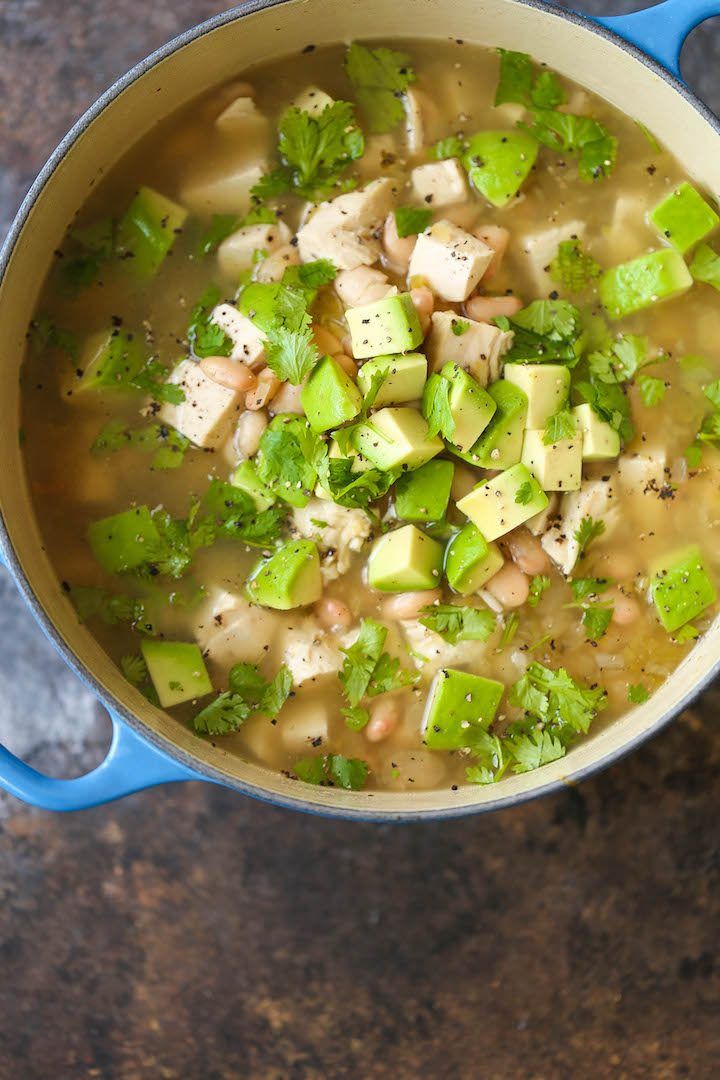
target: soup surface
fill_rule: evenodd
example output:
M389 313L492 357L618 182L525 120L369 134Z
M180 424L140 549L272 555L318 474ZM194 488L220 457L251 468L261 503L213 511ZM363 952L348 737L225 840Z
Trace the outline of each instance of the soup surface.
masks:
M494 783L562 757L576 741L646 699L668 677L715 614L718 563L720 398L720 257L712 247L716 209L650 132L525 56L453 43L394 43L306 52L251 72L183 110L131 151L95 191L58 251L31 328L24 371L22 435L31 490L46 544L69 602L138 689L198 735L306 783L398 790Z

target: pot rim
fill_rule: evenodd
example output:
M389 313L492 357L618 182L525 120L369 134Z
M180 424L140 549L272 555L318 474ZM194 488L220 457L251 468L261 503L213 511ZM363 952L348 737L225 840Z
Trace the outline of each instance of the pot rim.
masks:
M113 718L119 719L153 746L185 766L197 779L214 782L271 805L320 816L378 823L409 822L456 818L492 811L530 801L578 783L617 762L660 731L704 692L720 673L719 659L676 705L662 713L651 726L604 755L561 778L538 784L526 791L498 797L482 803L423 810L406 809L373 812L367 801L357 807L320 804L292 795L273 792L259 784L236 778L186 752L174 741L159 734L101 684L66 641L48 614L26 575L0 511L0 555L31 612L70 670L88 687ZM95 121L129 87L165 59L217 29L255 13L288 3L292 0L242 0L238 5L182 32L138 62L103 92L73 125L47 159L17 210L0 250L0 285L5 277L18 240L47 183L74 144ZM720 120L680 79L641 50L587 15L556 7L545 0L511 0L519 9L531 8L589 30L622 50L666 82L720 135Z

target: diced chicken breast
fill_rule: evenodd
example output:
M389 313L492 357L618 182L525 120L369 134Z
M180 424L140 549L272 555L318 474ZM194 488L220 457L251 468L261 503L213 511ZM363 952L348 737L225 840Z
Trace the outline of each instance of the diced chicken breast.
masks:
M208 216L212 214L231 214L244 215L249 211L251 197L249 192L266 170L266 163L254 161L251 165L244 161L234 167L227 167L226 171L188 181L181 191L180 201L192 212L201 216Z
M557 255L559 243L573 239L582 240L586 232L586 224L578 219L567 223L556 225L524 235L519 239L520 249L527 257L526 266L531 276L536 293L541 296L549 294L556 286L549 275L548 268Z
M546 532L552 519L556 516L559 506L560 498L557 492L548 492L548 505L545 509L528 520L525 525L534 536L541 536Z
M432 371L438 371L446 362L452 362L469 371L484 387L490 379L498 377L501 358L510 347L513 339L513 332L505 332L490 324L475 321L448 311L433 312L430 332L426 349ZM453 332L453 324L467 324L467 329L460 335Z
M416 153L423 149L425 138L425 127L423 117L423 96L414 88L410 88L404 96L404 102L406 118L406 137L408 149L411 153Z
M217 256L220 270L224 277L236 285L242 272L252 268L256 259L256 253L264 253L268 255L287 244L291 237L291 231L284 222L279 220L273 224L258 224L242 227L225 239L219 246Z
M603 232L603 254L607 265L613 265L633 258L643 251L648 245L657 242L657 232L647 222L648 207L646 198L639 192L622 194L617 197L610 222Z
M212 311L212 321L223 330L233 343L233 348L230 356L231 360L241 361L251 367L257 368L263 364L265 359L265 335L254 323L230 304L220 304Z
M301 695L289 702L283 709L278 726L280 737L285 748L290 752L299 754L311 752L327 744L330 732L330 712L328 702L318 701L316 695L305 701Z
M365 511L354 508L347 508L312 497L305 507L293 509L290 529L293 536L312 539L316 542L320 553L322 577L327 582L334 580L347 572L351 567L353 555L361 551L372 535L372 524Z
M299 253L295 245L288 243L277 248L266 258L257 263L253 272L254 281L264 283L280 282L286 270L289 266L299 265L300 261Z
M440 668L480 664L488 649L487 642L471 641L464 641L454 645L447 642L438 634L424 626L418 619L400 621L399 625L413 664L421 673L422 681L430 681Z
M580 490L564 494L560 503L559 513L550 523L541 540L543 548L565 576L571 575L581 551L575 535L583 519L589 517L595 521L602 520L605 525L605 535L609 534L618 521L619 507L615 480L584 481Z
M469 191L464 170L457 159L451 158L446 160L421 165L412 170L411 179L413 193L416 198L426 204L429 209L438 209L453 205L463 201L468 197Z
M157 417L178 431L198 447L218 447L227 437L232 423L241 410L243 395L218 384L206 376L198 364L191 360L184 360L174 370L167 381L180 385L184 392L185 400L179 404L164 403Z
M440 298L453 302L461 302L467 299L476 287L494 257L493 249L476 237L447 220L440 220L419 236L411 257L407 277L412 284L415 279L422 279Z
M336 277L334 283L335 289L345 307L355 307L374 302L387 296L397 294L397 288L389 283L387 276L379 269L364 266L351 270L341 271Z
M341 271L372 265L379 259L382 224L394 201L397 188L390 178L379 178L359 191L347 193L320 205L298 232L298 244L301 260L307 262L322 258L329 259Z
M218 590L200 607L194 629L195 637L213 671L219 675L226 675L234 664L242 662L256 664L262 660L273 643L277 630L276 614L249 602L236 593Z
M216 119L215 124L218 130L227 135L242 141L243 150L249 158L255 146L258 151L264 148L269 135L269 124L267 118L258 109L253 99L248 96L242 96L237 98L224 109Z
M283 661L290 671L296 688L315 682L326 676L337 674L342 667L343 657L338 644L333 635L322 629L314 617L307 616L299 619L289 619L284 627L279 631L282 635Z
M621 456L618 460L618 477L621 488L634 495L647 494L657 495L667 482L667 457L664 449L659 447L655 449L644 449L643 453L632 453Z
M333 104L335 99L318 87L311 85L299 94L298 94L291 104L297 108L313 117L317 117L329 106Z

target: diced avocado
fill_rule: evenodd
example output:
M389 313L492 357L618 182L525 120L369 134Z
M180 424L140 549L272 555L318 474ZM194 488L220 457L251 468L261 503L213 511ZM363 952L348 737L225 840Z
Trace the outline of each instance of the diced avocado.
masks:
M414 352L403 355L393 355L379 356L365 363L359 370L357 380L363 395L369 391L374 377L380 372L385 372L385 377L372 404L377 408L386 405L395 405L421 399L427 376L427 359L423 354Z
M409 293L387 297L375 302L346 310L345 315L350 332L354 358L360 359L385 355L391 353L404 353L415 349L423 342L423 334L417 313Z
M317 546L311 540L297 540L284 543L268 559L262 560L252 569L248 584L249 597L257 604L279 610L287 610L308 605L317 601L322 594L322 583Z
M230 477L230 484L246 492L253 500L258 512L268 509L275 501L272 491L262 483L257 474L254 464L247 459L239 464Z
M568 397L570 386L570 371L567 366L555 364L531 364L512 363L505 365L503 377L524 391L528 400L528 412L525 426L530 429L544 428L549 418L562 408Z
M716 588L704 564L699 547L691 546L661 557L651 568L651 580L650 591L661 623L668 632L674 632L699 615L716 600Z
M170 641L144 640L141 644L141 651L154 687L162 707L167 708L188 701L203 697L211 693L213 688L199 647L195 644Z
M524 437L522 456L522 462L531 471L544 491L574 491L580 488L582 476L583 444L582 432L578 429L573 437L546 444L544 440L545 429L527 430Z
M443 519L449 501L454 471L452 462L444 460L433 460L414 471L403 474L398 480L395 487L395 510L398 518L406 521L437 522Z
M388 592L418 591L435 589L439 585L442 571L443 546L411 524L387 533L376 541L368 559L368 582L371 588Z
M536 479L524 464L520 463L479 485L457 503L457 508L474 523L488 542L497 539L525 522L548 506L549 500Z
M449 405L455 424L452 442L460 451L466 452L471 449L490 422L497 409L496 403L487 391L470 375L456 364L449 362L442 367L441 374L451 385L449 397Z
M185 223L187 212L183 207L150 188L142 186L118 225L117 244L120 257L127 259L133 273L142 278L149 278L155 274L175 242L177 233Z
M362 394L353 381L331 356L325 356L314 368L301 392L301 402L311 428L317 432L322 432L335 428L352 419L359 413L362 403Z
M611 318L618 319L645 309L661 301L673 298L687 291L693 285L693 279L683 258L677 251L669 248L648 253L632 261L613 268L605 272L600 279L599 288L602 303Z
M474 524L468 522L452 539L447 547L445 555L445 574L449 584L454 591L464 596L476 592L501 569L505 560L498 547L493 543L489 544Z
M462 159L470 180L492 205L499 207L506 205L517 193L534 166L539 148L538 142L526 132L515 131L490 131L478 133L471 138Z
M145 354L139 343L129 335L116 329L109 331L104 331L91 335L85 343L78 366L79 378L72 386L75 394L88 390L109 389L127 386L127 382L141 371L145 363Z
M152 546L160 541L160 536L148 506L140 506L91 523L88 529L88 539L94 555L100 565L109 573L120 573L134 569L148 561L148 553Z
M356 449L375 466L384 471L398 468L415 469L429 461L444 449L444 443L436 436L429 439L427 423L417 410L405 407L387 407L373 414L366 423L358 425L353 433L353 443Z
M496 402L496 411L487 427L478 440L467 454L458 454L465 460L474 465L490 469L505 469L520 462L528 405L527 397L523 391L512 383L502 379L488 386L488 394Z
M463 671L452 669L440 669L433 680L429 692L422 724L423 740L429 748L437 750L452 750L473 746L473 736L487 730L494 719L505 689L501 682Z
M690 183L684 182L650 212L650 221L675 249L683 254L710 234L720 222L720 218L716 212Z
M600 418L590 404L584 403L577 406L571 410L583 436L583 448L582 452L583 460L590 461L597 461L611 459L618 456L620 452L620 437L618 432L608 423Z

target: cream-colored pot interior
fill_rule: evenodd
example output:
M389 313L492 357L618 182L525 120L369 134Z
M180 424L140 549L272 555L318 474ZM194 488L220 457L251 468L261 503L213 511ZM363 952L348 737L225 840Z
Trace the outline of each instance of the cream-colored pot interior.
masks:
M709 120L674 86L619 45L558 14L513 0L366 0L290 0L216 27L153 65L115 97L76 140L47 181L17 241L0 292L2 430L0 434L0 508L20 566L49 619L75 655L105 690L158 742L213 777L285 802L366 816L447 813L515 801L576 778L633 745L681 707L720 660L720 625L705 636L668 684L647 703L574 749L566 758L535 773L506 779L497 787L400 795L352 793L307 787L233 757L201 741L152 707L121 678L116 668L81 626L59 589L51 567L45 557L27 493L17 436L19 408L18 377L28 323L51 255L96 178L112 167L124 149L177 107L256 62L296 52L308 42L316 45L369 37L386 40L396 37L454 38L526 51L602 96L659 134L692 174L716 194L720 192L720 138Z

